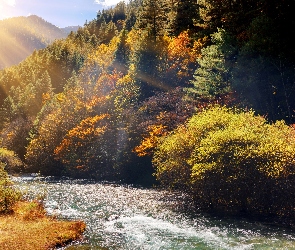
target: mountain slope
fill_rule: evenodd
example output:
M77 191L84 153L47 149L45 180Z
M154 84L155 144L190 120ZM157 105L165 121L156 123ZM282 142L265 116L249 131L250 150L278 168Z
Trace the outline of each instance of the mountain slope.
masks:
M51 43L56 39L64 38L67 35L64 31L50 23L39 17L34 15L26 17L19 17L11 18L0 21L0 69L16 64L23 60L32 53L35 49L39 49L44 48Z

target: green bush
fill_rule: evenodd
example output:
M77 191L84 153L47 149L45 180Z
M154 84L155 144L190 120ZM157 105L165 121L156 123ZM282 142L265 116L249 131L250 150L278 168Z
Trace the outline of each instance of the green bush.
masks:
M161 141L154 155L153 162L156 169L156 177L163 183L172 187L179 187L188 190L193 194L196 201L205 208L228 212L286 216L295 216L294 209L295 200L293 194L295 185L295 130L281 121L269 125L264 117L254 115L252 111L243 112L235 109L230 109L225 107L215 106L192 117L185 126L181 126Z
M13 206L21 197L21 196L20 192L13 188L12 183L7 173L4 169L5 164L0 162L0 213L4 213L9 212L11 211Z

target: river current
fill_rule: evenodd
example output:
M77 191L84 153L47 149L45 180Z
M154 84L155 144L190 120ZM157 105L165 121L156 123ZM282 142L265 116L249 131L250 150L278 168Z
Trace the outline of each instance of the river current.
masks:
M237 249L295 249L295 231L273 225L239 219L229 219L215 217L195 212L187 196L183 194L170 192L153 188L143 188L111 183L100 183L82 180L56 180L52 178L27 177L13 178L16 185L26 193L27 198L41 196L45 197L45 206L48 214L71 220L83 220L87 226L83 242L75 242L70 246L63 248L68 250L79 249L150 250L174 250Z

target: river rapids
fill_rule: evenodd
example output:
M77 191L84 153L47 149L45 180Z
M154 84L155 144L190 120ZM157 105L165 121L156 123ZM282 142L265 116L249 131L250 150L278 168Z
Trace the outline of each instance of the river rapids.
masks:
M166 191L153 188L144 188L112 183L99 183L87 180L76 180L33 177L13 177L14 184L23 191L28 199L43 196L47 213L64 219L75 220L83 220L87 225L83 242L75 242L62 249L81 249L148 250L201 250L210 249L214 250L243 249L295 249L295 231L273 225L260 223L241 219L234 219L220 218L196 212L189 198L185 194Z

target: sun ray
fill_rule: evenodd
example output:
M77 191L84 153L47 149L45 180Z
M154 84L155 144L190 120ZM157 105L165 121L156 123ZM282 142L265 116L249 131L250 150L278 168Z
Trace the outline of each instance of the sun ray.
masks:
M2 41L6 41L1 45L0 49L1 53L0 64L0 68L2 68L15 64L19 63L16 58L25 58L31 54L33 52L28 49L26 49L23 43L23 41L18 40L12 35L8 32L4 30L0 30L0 36Z

